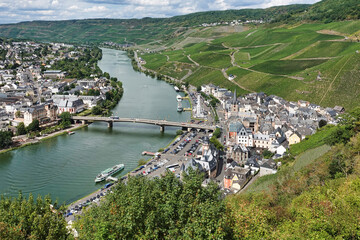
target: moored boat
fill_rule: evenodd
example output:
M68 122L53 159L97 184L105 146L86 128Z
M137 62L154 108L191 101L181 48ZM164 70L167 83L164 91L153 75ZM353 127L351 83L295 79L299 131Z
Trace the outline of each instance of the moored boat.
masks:
M116 165L111 168L109 168L103 171L99 174L96 176L95 180L96 184L98 182L100 182L104 180L108 177L113 175L118 172L124 169L124 164L119 164L117 165Z

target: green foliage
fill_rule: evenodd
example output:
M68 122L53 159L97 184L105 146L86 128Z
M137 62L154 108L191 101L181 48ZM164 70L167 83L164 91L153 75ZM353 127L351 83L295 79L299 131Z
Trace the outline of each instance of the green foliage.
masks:
M265 238L272 239L356 239L360 237L360 232L358 226L358 220L360 216L359 200L360 188L359 165L360 133L345 144L335 146L329 152L329 147L324 146L309 150L296 159L293 166L290 162L273 175L261 177L247 189L245 194L230 196L227 200L228 218L233 230L233 239L261 239Z
M61 120L60 125L63 127L61 128L66 128L70 126L71 124L71 114L68 112L64 112L62 113L61 113L59 117L60 117Z
M306 150L318 147L326 143L325 139L329 138L329 136L333 134L332 133L336 131L336 126L330 125L328 125L320 129L318 129L316 133L307 137L299 143L290 146L290 153L295 156L300 154L306 151Z
M145 165L148 161L145 159L140 159L138 162L138 166L140 166Z
M214 132L213 131L213 136L217 138L219 138L221 135L221 129L220 128L216 128Z
M345 1L337 0L323 0L311 6L308 12L301 16L304 19L315 20L327 22L342 20L356 19L360 19L360 6L357 0L349 0Z
M211 238L220 239L228 239L230 230L225 223L225 206L223 202L219 197L219 193L215 184L211 184L205 188L201 187L203 177L197 173L192 173L188 176L184 176L184 181L180 182L172 173L168 173L163 177L158 179L150 180L144 177L131 177L126 184L120 183L113 189L114 193L107 196L106 201L99 206L90 208L81 218L76 221L76 227L80 235L80 239L94 239L98 238L113 239L207 239Z
M94 106L91 111L92 114L95 115L101 115L102 111L100 107L98 106Z
M66 228L66 222L61 213L56 210L51 210L50 206L51 202L51 198L47 196L43 199L39 196L35 202L31 193L27 200L25 199L20 192L18 198L6 198L2 196L0 200L0 239L70 239L68 231Z
M272 60L264 62L253 67L251 69L267 73L276 74L287 74L285 75L292 74L305 70L305 69L313 67L323 63L327 61L328 60L319 59L321 60Z
M0 131L0 148L5 148L9 146L13 143L12 140L13 133L10 131Z
M321 119L318 124L319 128L321 128L327 125L327 121L323 119Z
M273 153L270 151L266 149L267 150L264 150L262 154L265 159L268 159L272 157L273 155L274 157L274 153Z
M40 130L39 122L40 121L36 119L34 120L28 125L26 129L28 133L29 132L35 132Z
M55 61L55 62L52 66L53 69L60 69L67 72L67 77L73 78L77 78L79 79L89 77L91 74L100 75L101 71L96 62L102 58L102 54L101 49L95 47L91 48L85 48L83 56L76 60L68 58L63 59L59 61ZM71 90L69 86L66 86L67 90Z
M176 133L176 135L182 135L183 133L183 131L181 130L177 130Z
M220 142L215 136L213 136L210 138L210 142L219 150L223 150L224 148L224 147Z
M231 21L235 19L248 20L256 20L260 19L269 20L281 14L291 14L306 10L309 5L291 5L287 6L272 7L267 9L249 9L202 12L168 18L119 19L95 19L77 20L55 21L36 21L13 24L2 25L0 28L1 35L10 38L16 38L31 39L46 42L61 42L100 43L110 41L120 43L133 43L140 44L154 42L160 39L163 41L170 41L179 36L183 36L189 26L197 26L203 23L209 23L225 21ZM62 29L62 31L57 30Z
M351 127L350 127L346 125L344 126L337 126L333 132L323 140L330 145L334 145L340 143L344 144L348 142L353 135L354 134Z
M27 133L26 128L23 122L20 122L17 127L16 135L23 135Z

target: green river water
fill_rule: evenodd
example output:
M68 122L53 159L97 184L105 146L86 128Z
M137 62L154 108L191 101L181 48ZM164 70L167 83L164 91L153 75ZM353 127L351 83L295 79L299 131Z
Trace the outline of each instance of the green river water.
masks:
M69 203L86 195L101 187L106 183L95 184L94 179L97 174L107 168L119 163L125 164L125 169L117 177L121 176L135 168L141 156L142 150L155 151L167 145L175 136L176 128L166 128L165 133L161 133L158 126L127 123L115 123L113 129L108 129L106 123L93 123L89 127L78 130L75 135L64 135L47 140L41 143L5 153L0 155L0 194L7 196L16 196L20 190L26 194L30 193L43 195L50 194L53 199L57 199L61 203ZM130 61L125 52L111 49L103 49L103 57L98 66L104 71L123 82L124 92L123 97L115 109L113 109L114 114L123 117L145 118L152 119L164 119L174 121L184 122L190 119L190 112L177 113L176 93L171 85L164 82L146 76L133 70ZM188 102L184 101L184 107L189 107Z

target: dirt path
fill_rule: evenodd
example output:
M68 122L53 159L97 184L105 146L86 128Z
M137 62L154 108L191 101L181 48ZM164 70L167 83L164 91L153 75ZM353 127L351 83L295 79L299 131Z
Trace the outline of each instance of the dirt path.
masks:
M193 60L190 56L191 55L187 55L187 58L197 66L200 66L200 64Z
M314 43L310 45L309 45L306 47L302 49L297 52L290 55L286 57L281 59L282 60L289 60L294 58L300 55L308 50L313 47L320 43L320 41L318 41Z
M327 94L330 90L333 84L337 78L338 76L345 66L349 61L352 58L350 57L349 57L342 67L340 69L336 75L333 80L330 84L328 88L321 99L319 103L319 105L321 104Z
M254 91L247 88L239 84L238 82L237 82L233 80L237 77L235 76L234 75L234 79L229 79L229 77L226 72L227 69L222 69L221 71L224 77L228 80L236 85L242 89L249 92L254 92Z

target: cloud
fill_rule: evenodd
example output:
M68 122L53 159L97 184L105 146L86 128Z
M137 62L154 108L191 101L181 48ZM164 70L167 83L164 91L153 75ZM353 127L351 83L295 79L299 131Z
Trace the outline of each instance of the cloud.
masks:
M132 18L155 17L168 17L202 11L235 9L250 8L263 8L280 5L300 3L313 3L320 0L196 0L198 1L190 0L18 0L16 5L12 0L1 0L0 7L0 23L13 23L21 21L38 20L56 20L73 19L96 18Z
M105 7L103 6L92 6L94 7L84 9L83 12L87 13L90 12L105 12L109 10Z

